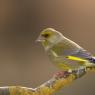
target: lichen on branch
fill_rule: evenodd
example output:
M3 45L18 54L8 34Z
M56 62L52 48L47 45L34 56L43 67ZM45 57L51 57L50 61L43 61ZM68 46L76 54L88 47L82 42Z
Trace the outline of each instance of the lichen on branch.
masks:
M57 73L48 81L44 83L38 87L33 89L34 88L30 88L19 86L12 86L4 87L0 87L0 95L52 95L59 90L69 84L73 82L71 81L73 81L85 75L87 70L89 69L87 68L81 68L77 69L72 71L73 72L62 71Z

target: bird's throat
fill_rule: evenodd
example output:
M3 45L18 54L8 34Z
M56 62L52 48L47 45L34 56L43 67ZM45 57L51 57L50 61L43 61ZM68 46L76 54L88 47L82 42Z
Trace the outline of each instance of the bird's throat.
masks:
M43 41L42 44L44 47L47 47L49 43L47 42L49 41Z

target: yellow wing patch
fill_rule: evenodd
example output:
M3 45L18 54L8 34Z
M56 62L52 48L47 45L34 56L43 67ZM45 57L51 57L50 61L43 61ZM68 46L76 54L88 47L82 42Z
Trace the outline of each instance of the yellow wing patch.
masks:
M68 59L78 61L82 62L86 62L87 60L77 57L73 56L67 56Z

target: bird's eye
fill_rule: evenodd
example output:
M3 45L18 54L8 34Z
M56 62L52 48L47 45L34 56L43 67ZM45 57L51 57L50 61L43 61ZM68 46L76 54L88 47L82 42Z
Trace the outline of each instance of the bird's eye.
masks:
M42 34L43 37L48 38L49 36L49 34Z

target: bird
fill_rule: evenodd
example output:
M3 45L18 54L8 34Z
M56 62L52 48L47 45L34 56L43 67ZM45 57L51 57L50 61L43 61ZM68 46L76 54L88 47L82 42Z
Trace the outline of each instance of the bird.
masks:
M44 48L45 51L49 57L52 63L61 69L65 71L71 71L78 68L91 67L95 67L95 57L90 53L79 45L73 41L64 36L62 33L52 28L47 28L43 30L42 30L39 35L36 41L41 43Z

